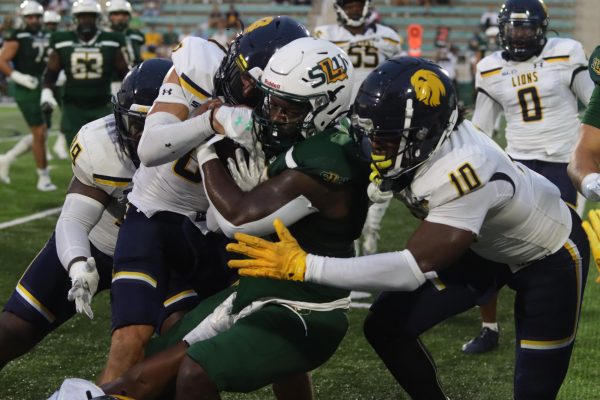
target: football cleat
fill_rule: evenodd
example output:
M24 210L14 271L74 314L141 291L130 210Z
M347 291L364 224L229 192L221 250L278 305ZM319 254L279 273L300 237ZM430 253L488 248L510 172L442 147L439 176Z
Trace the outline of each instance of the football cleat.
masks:
M10 161L6 155L0 155L0 181L4 182L6 184L10 184L9 170L11 165Z
M53 191L57 189L57 186L53 184L48 176L40 176L38 179L37 185L37 189L42 192Z
M479 335L469 341L462 346L462 351L467 354L479 354L489 352L497 348L499 341L499 332L498 332L486 327L483 327Z

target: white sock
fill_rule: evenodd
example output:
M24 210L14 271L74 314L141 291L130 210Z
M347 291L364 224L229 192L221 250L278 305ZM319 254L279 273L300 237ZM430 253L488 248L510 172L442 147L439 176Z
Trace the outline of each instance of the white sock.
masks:
M43 169L37 169L37 173L39 178L48 178L49 180L50 176L49 173L49 169L47 168Z
M11 162L21 155L26 153L31 149L33 141L33 134L29 133L29 134L20 139L15 146L14 146L5 154Z
M489 328L489 329L494 331L497 332L499 331L499 327L497 322L492 323L482 322L482 328Z

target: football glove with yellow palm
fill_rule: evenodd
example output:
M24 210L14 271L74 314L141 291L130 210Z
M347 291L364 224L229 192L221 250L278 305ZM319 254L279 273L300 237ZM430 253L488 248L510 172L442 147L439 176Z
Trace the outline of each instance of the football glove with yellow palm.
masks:
M582 226L586 233L588 237L594 260L596 266L600 274L600 209L598 210L590 210L588 214L588 220L583 221ZM600 284L600 276L596 278L596 282Z
M272 242L253 236L241 233L236 233L235 238L239 243L231 243L226 246L227 251L241 254L251 258L240 260L230 260L227 265L231 268L237 268L241 276L265 277L282 280L304 281L304 277L306 269L306 253L284 225L281 220L277 219L273 223L280 241Z

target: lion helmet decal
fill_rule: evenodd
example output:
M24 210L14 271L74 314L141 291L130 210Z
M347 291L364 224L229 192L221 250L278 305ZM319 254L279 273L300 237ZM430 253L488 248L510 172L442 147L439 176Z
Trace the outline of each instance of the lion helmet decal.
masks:
M416 99L429 106L436 107L441 104L441 97L446 95L446 89L440 78L432 71L424 69L420 69L412 75L410 80L411 84L415 90Z

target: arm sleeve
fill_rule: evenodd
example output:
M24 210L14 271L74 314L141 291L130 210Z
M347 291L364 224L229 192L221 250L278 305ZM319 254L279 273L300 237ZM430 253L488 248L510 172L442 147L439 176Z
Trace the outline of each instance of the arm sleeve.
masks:
M142 164L148 167L160 165L178 159L194 148L198 146L214 133L210 125L210 112L206 112L199 116L182 121L174 115L166 112L157 112L147 117L145 123L144 131L138 147L138 155Z
M309 254L306 259L305 281L341 288L356 290L379 291L414 291L426 281L427 277L420 269L410 250L406 250L352 258L333 258Z
M486 134L491 137L493 133L495 122L502 111L502 107L484 91L478 90L476 101L475 110L472 119L472 123Z
M589 105L590 99L595 86L589 75L585 69L583 69L574 75L573 80L571 86L572 90L580 101L587 106Z
M91 251L88 236L91 230L100 219L105 208L101 203L91 198L81 194L75 193L69 193L66 197L61 213L56 226L56 244L58 256L64 268L68 271L68 268L73 259L82 257L86 258L91 257Z

